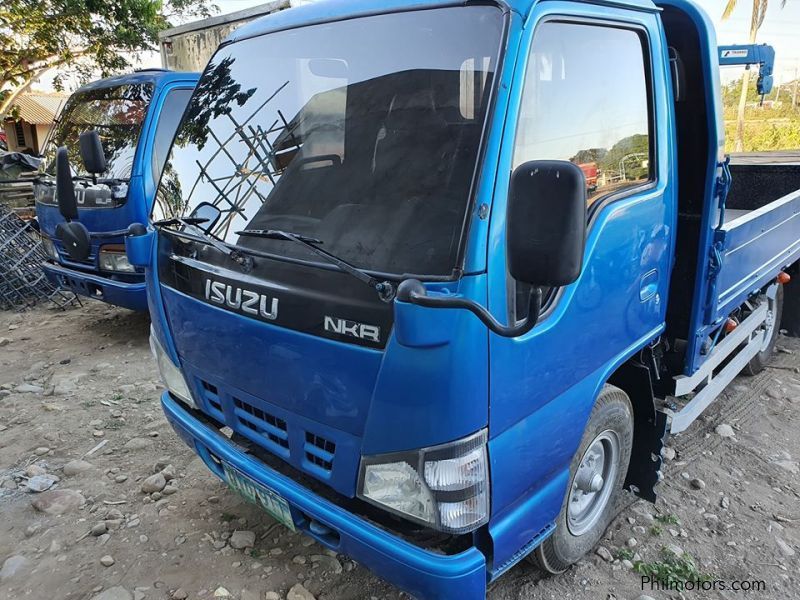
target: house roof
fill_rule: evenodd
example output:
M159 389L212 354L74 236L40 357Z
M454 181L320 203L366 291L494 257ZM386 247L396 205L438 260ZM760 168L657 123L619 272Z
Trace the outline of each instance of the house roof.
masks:
M49 93L38 93L34 92L20 95L14 102L8 114L10 115L16 109L18 118L34 125L44 125L51 124L54 120L60 108L69 96L63 94Z

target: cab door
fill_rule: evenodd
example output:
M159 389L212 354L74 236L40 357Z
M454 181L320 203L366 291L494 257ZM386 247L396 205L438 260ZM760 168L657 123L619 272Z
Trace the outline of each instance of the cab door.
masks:
M511 322L526 318L528 288L509 278L505 250L505 211L510 175L517 166L536 159L568 160L581 166L587 182L588 230L582 273L576 282L561 289L548 289L541 321L531 332L512 339L490 334L490 451L493 495L491 532L495 546L495 565L545 531L559 512L566 489L569 468L597 393L615 368L659 335L664 326L675 217L670 167L672 149L667 66L659 21L655 12L564 2L539 3L528 18L514 78L499 169L491 217L489 263L489 302L492 313Z

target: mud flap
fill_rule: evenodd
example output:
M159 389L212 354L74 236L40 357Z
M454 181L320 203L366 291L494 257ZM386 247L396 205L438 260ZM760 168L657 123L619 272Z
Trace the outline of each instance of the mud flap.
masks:
M625 390L631 400L634 411L634 437L629 467L623 487L641 498L652 502L656 500L655 486L661 479L662 453L668 434L668 416L656 408L650 369L645 364L633 359L621 367L608 382Z

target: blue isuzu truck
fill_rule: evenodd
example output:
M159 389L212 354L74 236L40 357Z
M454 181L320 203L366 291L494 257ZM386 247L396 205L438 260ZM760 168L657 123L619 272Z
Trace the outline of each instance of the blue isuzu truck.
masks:
M58 119L47 149L42 172L35 185L36 212L45 248L51 260L42 266L51 281L78 294L139 311L147 311L144 270L130 265L125 254L123 233L131 223L146 221L150 213L161 173L173 136L199 75L158 70L146 70L93 82L80 88L69 99ZM56 231L65 218L59 211L55 191L55 158L58 147L65 147L72 161L77 207L75 218L84 224L88 231L95 233L85 254L65 245Z
M162 406L176 432L220 478L292 530L301 531L420 598L483 598L488 584L527 556L550 574L563 571L594 547L620 508L625 489L654 502L666 436L685 430L739 372L758 372L769 359L781 324L794 329L799 298L789 283L800 258L800 164L770 162L731 165L724 154L719 77L720 53L709 17L688 0L536 1L351 0L315 3L243 25L217 49L198 84L173 144L150 223L133 225L125 241L130 263L146 269L153 350L166 386ZM771 63L759 60L761 89L768 89ZM580 165L593 165L590 186Z

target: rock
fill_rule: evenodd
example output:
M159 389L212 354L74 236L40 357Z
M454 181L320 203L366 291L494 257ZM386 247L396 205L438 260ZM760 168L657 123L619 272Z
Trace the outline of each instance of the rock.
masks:
M168 482L174 479L176 475L175 467L171 464L170 464L160 471L161 473Z
M303 584L298 583L293 586L287 593L286 600L316 600L315 596L302 585Z
M128 478L128 476L124 474L119 474L121 475L116 475L113 480L117 483L121 483L125 482Z
M334 557L326 555L311 555L310 558L312 563L319 564L322 571L337 574L342 573L342 567L340 562Z
M301 555L297 555L293 557L292 562L299 565L303 565L306 564L307 560L305 556Z
M63 474L66 476L73 476L85 472L94 468L94 465L84 460L77 459L69 462L64 465L63 470Z
M34 451L34 453L38 456L42 456L50 452L50 448L45 446L40 446L42 447L37 447Z
M27 558L21 555L12 555L3 562L2 568L0 568L0 581L4 581L23 571L29 562Z
M607 548L603 546L598 546L595 552L600 558L607 562L613 562L613 556Z
M40 386L26 383L23 383L15 388L14 391L17 393L35 393L39 394L44 392L44 388Z
M229 541L230 546L235 549L241 549L252 548L255 544L255 534L253 531L245 530L235 530L232 534Z
M173 485L169 484L167 485L166 485L162 491L163 495L167 496L176 493L179 489Z
M55 490L49 490L35 496L31 503L34 508L39 511L49 515L58 515L81 508L85 503L85 498L79 493L73 490L65 489L57 489Z
M186 600L188 597L188 592L182 588L178 588L172 593L171 598L174 600Z
M773 399L774 399L778 400L783 398L783 395L779 389L773 388L768 388L766 391L766 395Z
M276 592L272 591L267 591L265 595L265 600L280 600L280 596L281 595Z
M777 460L772 463L783 469L793 474L797 474L800 473L800 465L797 461L787 460Z
M221 586L217 588L216 588L213 594L214 597L224 597L226 598L231 596L230 592L225 588Z
M143 449L148 448L152 445L152 441L150 439L137 437L133 438L124 444L124 448L131 450L139 450Z
M706 487L706 483L701 479L697 478L693 478L690 482L691 487L695 489L700 490L704 489Z
M794 556L796 553L795 551L790 545L780 538L775 537L778 546L781 551L785 556L790 557Z
M676 556L681 557L684 553L683 549L675 544L670 544L666 546L667 550Z
M642 594L635 599L638 600L656 600L650 596Z
M37 475L30 477L26 483L28 490L35 493L43 492L51 488L57 480L57 478L51 475L43 474L45 475Z
M715 432L720 436L724 438L731 438L735 436L735 432L733 428L728 424L723 423L719 425L715 428Z
M112 566L115 562L114 558L109 555L105 555L100 558L100 562L103 566L108 567Z
M107 524L104 522L100 522L91 527L90 534L95 537L98 537L106 533L108 530Z
M161 473L157 473L146 478L141 485L141 491L147 494L151 494L155 492L161 492L166 485L166 480Z
M626 541L626 545L630 548L635 548L638 544L637 540L635 538L631 537Z
M92 597L92 600L133 600L133 597L130 592L123 587L119 586L115 586L104 591Z
M668 446L664 447L662 451L662 455L664 459L669 461L674 460L676 455L676 451L672 448Z
M724 509L728 509L730 505L730 501L728 497L724 496L720 499L720 507Z
M40 531L41 527L41 523L33 523L26 528L25 532L25 536L27 537L31 537Z
M9 338L4 337L0 337L0 347L2 347L6 346L12 342L13 341Z
M623 559L622 562L623 566L624 566L628 569L632 569L634 568L634 564L629 560L627 559Z
M46 475L46 470L40 466L35 464L31 464L25 469L25 473L28 478L40 475Z

